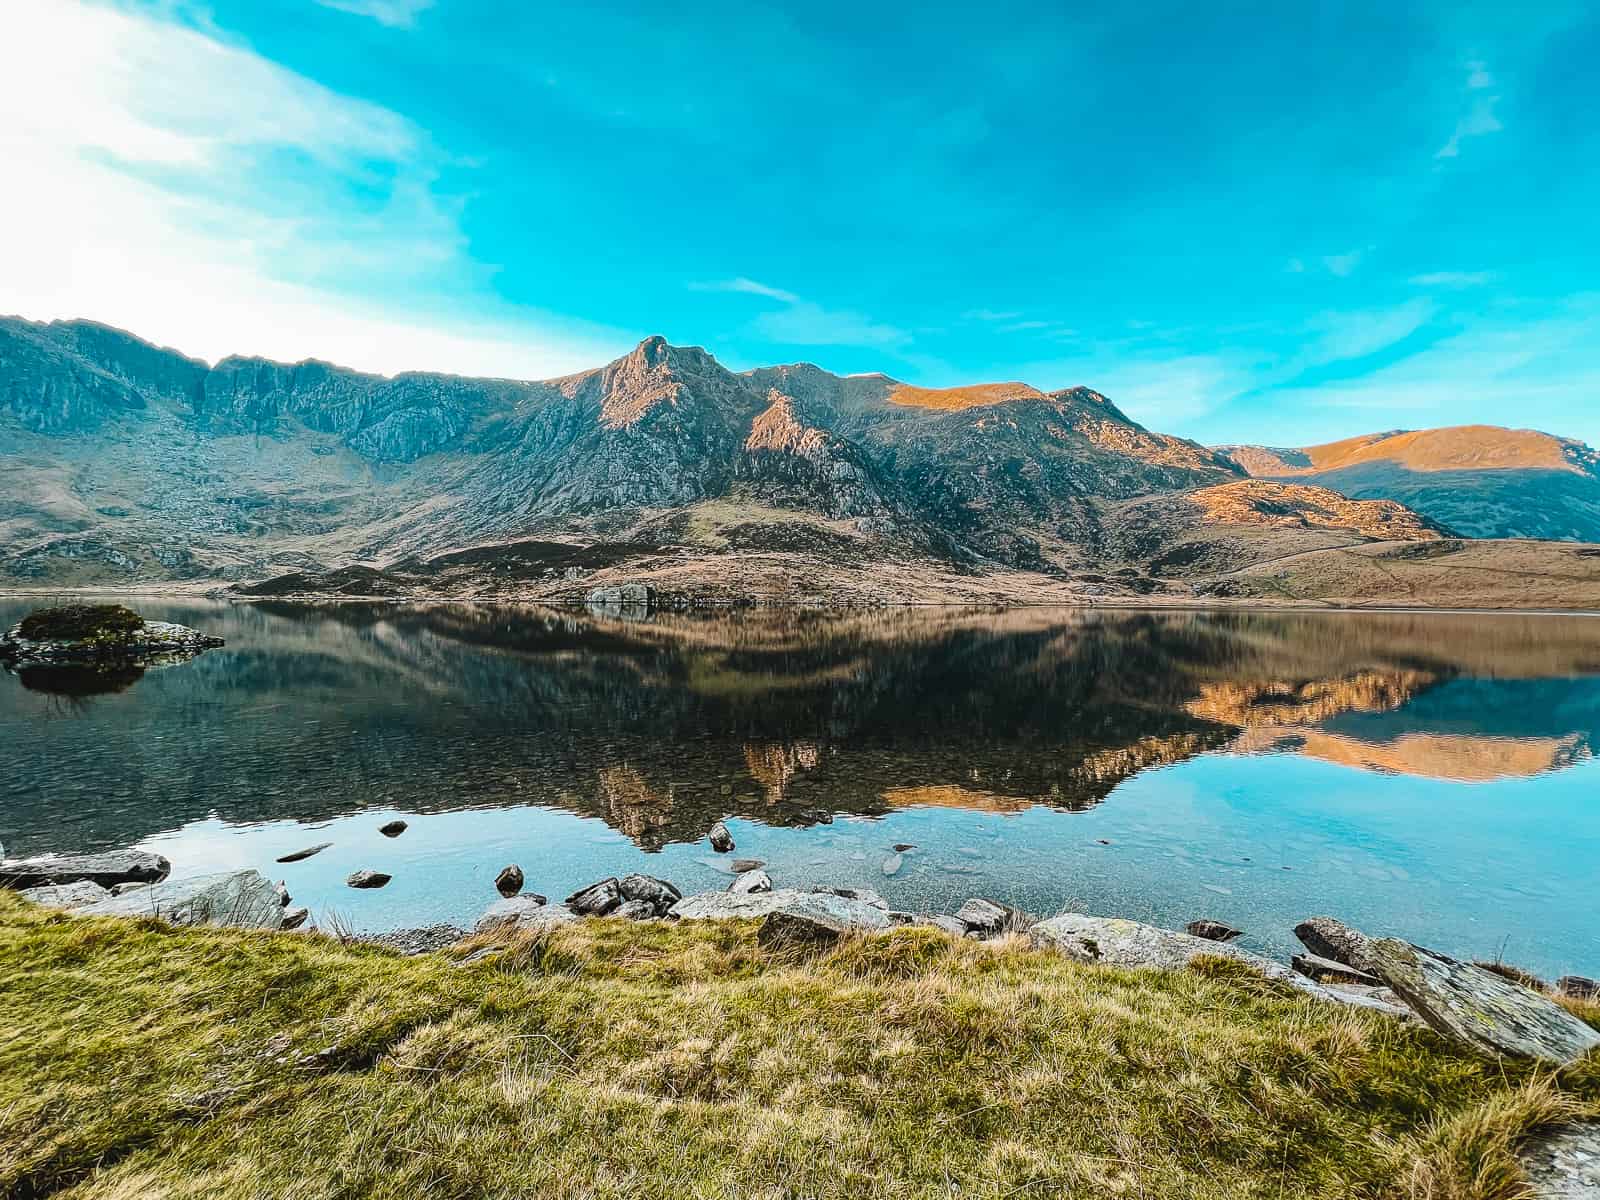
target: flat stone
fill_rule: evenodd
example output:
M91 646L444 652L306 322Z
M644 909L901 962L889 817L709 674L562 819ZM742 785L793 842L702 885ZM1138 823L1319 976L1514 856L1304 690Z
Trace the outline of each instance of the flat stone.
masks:
M1003 928L1012 910L996 902L981 898L968 899L955 914L955 919L963 923L966 931L987 935L999 933Z
M747 872L761 869L766 865L764 860L745 858L732 860L730 867L735 874L742 874Z
M1357 984L1368 986L1380 986L1382 982L1376 975L1313 954L1305 953L1292 956L1291 963L1293 969L1303 975L1319 982L1335 982Z
M504 897L514 896L522 890L525 882L524 874L519 866L513 864L505 867L496 875L495 886L498 892Z
M379 832L386 837L392 838L400 836L408 827L408 823L403 820L393 820L379 826Z
M474 926L477 931L507 927L538 928L574 922L580 919L578 915L563 905L550 905L543 902L542 898L530 895L521 895L514 897L501 899L488 907L480 916Z
M756 869L740 873L729 886L728 891L735 894L752 894L773 891L773 885L769 875L764 870Z
M273 883L254 870L241 870L160 882L121 896L113 896L74 911L77 916L157 917L176 926L207 925L270 929L280 929L284 917L283 908Z
M1375 973L1407 1003L1425 1023L1445 1037L1486 1054L1535 1059L1561 1065L1569 1064L1600 1044L1600 1033L1547 997L1491 972L1394 938L1372 942L1368 949Z
M727 892L707 892L686 897L672 908L671 915L683 920L763 918L780 911L793 915L818 917L839 922L860 930L881 930L891 926L886 910L861 900L821 892L802 892L792 889L776 889L769 892L739 895Z
M279 857L276 861L280 863L292 863L304 860L317 854L331 846L332 842L323 842Z
M1332 917L1317 915L1295 926L1294 931L1296 937L1312 954L1369 973L1373 973L1369 951L1372 939Z
M1556 988L1562 995L1585 999L1600 998L1600 981L1587 977L1575 975L1566 975L1556 980Z
M620 906L623 900L619 882L616 878L608 878L576 891L563 902L573 912L581 916L603 916Z
M619 890L623 901L628 903L643 902L651 907L653 915L664 916L682 896L681 892L671 881L638 873L626 876L620 881Z
M1596 1200L1600 1195L1600 1123L1586 1123L1556 1130L1536 1137L1523 1151L1521 1157L1532 1191L1532 1200Z
M1381 1011L1400 1017L1408 1013L1371 996L1328 989L1279 963L1226 943L1219 943L1121 918L1094 917L1083 914L1063 914L1032 926L1030 937L1035 947L1055 949L1079 961L1126 968L1178 969L1187 967L1198 957L1224 957L1246 964L1267 977L1318 998Z
M887 901L876 891L866 888L823 886L817 886L810 889L813 893L830 895L863 902L886 912L890 909Z
M719 820L710 829L707 836L712 849L720 853L731 852L735 847L734 839L724 822Z
M390 874L368 869L363 869L355 872L347 877L347 885L352 888L359 889L374 889L384 887L392 878Z
M68 910L82 907L111 897L114 893L98 884L86 880L68 884L45 885L21 890L17 893L20 897L43 907Z
M29 859L0 862L0 886L21 890L50 885L91 882L107 888L126 882L150 883L165 879L170 871L170 862L163 856L139 850L122 850L97 854L37 857Z
M1209 919L1201 919L1189 923L1186 927L1186 932L1193 936L1212 941L1227 942L1243 936L1243 931L1234 928L1223 922Z

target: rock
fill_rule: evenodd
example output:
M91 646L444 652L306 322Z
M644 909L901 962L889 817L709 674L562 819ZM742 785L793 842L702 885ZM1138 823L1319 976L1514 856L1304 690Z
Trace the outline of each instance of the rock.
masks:
M44 907L69 910L82 907L111 897L114 893L98 884L86 880L73 883L45 885L21 890L17 893L21 898Z
M825 886L814 886L811 891L816 894L825 894L862 902L887 912L889 908L887 901L873 889Z
M1063 914L1032 926L1030 937L1035 947L1055 949L1079 961L1126 968L1179 969L1202 957L1225 957L1248 965L1265 976L1316 997L1403 1016L1408 1012L1371 997L1326 988L1279 963L1226 943L1220 943L1119 918L1106 918L1077 914Z
M333 844L330 842L324 842L279 857L276 861L281 864L292 863L304 860L319 853Z
M904 862L903 854L897 853L885 858L881 865L881 871L887 877L892 877L902 869Z
M927 918L926 923L957 937L964 937L967 932L966 924L953 916L942 914L938 914Z
M438 924L431 926L399 929L360 938L362 942L385 946L407 956L411 956L443 949L468 936L467 931L453 925Z
M1243 936L1243 931L1233 928L1225 923L1209 919L1201 919L1189 923L1185 930L1192 936L1216 942L1227 942Z
M130 882L114 885L111 890L112 894L118 896L127 894L153 885L150 884L135 882Z
M735 849L735 844L731 834L723 821L719 820L711 828L708 832L708 839L712 849L720 853L725 853Z
M1600 998L1600 981L1587 977L1569 974L1558 979L1556 983L1557 991L1564 995L1584 999L1593 999Z
M287 908L291 902L291 897L284 881L278 881L273 884L274 892L279 898L280 906Z
M175 623L145 620L140 626L114 638L98 637L70 638L55 640L31 640L22 636L20 624L12 627L0 639L0 659L16 669L57 665L112 662L151 666L190 658L209 648L223 646L224 640Z
M729 893L746 895L773 891L772 880L765 871L757 869L743 872L728 886Z
M548 905L536 896L524 894L514 897L502 899L489 906L474 924L477 931L507 927L538 928L573 922L579 919L578 915L562 905Z
M381 888L391 881L392 875L368 869L363 869L355 872L347 877L347 885L352 888L359 889L372 889Z
M739 895L727 892L709 892L689 896L674 905L670 915L683 920L762 918L779 911L800 916L820 916L863 930L887 929L891 924L886 910L861 900L824 892L802 892L792 889L776 889L768 892Z
M1325 983L1333 982L1364 985L1370 987L1381 986L1382 982L1377 976L1316 955L1307 953L1294 955L1291 960L1292 969L1312 980Z
M969 900L955 913L955 919L962 923L965 930L987 936L1000 933L1014 910L987 899L975 898Z
M893 851L898 854L902 854L913 850L916 848L915 844L899 843L892 847Z
M398 837L407 830L409 824L405 821L396 819L379 826L379 832L386 837L393 838Z
M642 900L627 900L615 909L610 915L631 920L648 920L657 918L661 914L657 913L655 907L650 902Z
M573 912L581 916L603 916L620 906L623 899L617 878L608 878L581 889L569 896L564 903Z
M306 907L302 906L283 911L280 927L283 930L294 930L304 925L309 916L309 911Z
M682 896L681 891L669 881L642 874L630 874L620 881L619 890L623 900L630 903L641 902L649 904L653 915L664 916Z
M734 859L730 865L732 871L736 874L740 874L761 869L765 866L764 860L746 858Z
M586 605L603 613L613 613L624 610L641 610L648 612L655 604L656 594L650 586L639 584L622 584L624 585L596 587L588 592L585 599Z
M1530 1200L1593 1200L1600 1195L1600 1123L1590 1122L1539 1134L1525 1147L1520 1156L1531 1187Z
M495 878L495 887L502 897L510 897L519 893L523 888L525 881L524 874L519 866L513 864L502 868Z
M1393 938L1370 942L1367 953L1374 972L1408 1004L1425 1023L1444 1036L1483 1053L1533 1059L1565 1066L1600 1045L1600 1033L1548 998L1492 972Z
M74 911L79 916L157 917L175 925L208 925L271 929L280 929L284 915L278 894L271 882L254 870L241 870L160 882L120 896L113 896Z
M890 909L887 914L892 924L899 926L907 926L919 923L917 914L907 911Z
M170 871L170 862L160 855L134 849L96 854L40 857L0 862L0 886L20 890L50 885L91 882L107 888L126 882L151 883L165 879Z
M780 909L769 914L763 921L757 935L758 943L769 948L832 945L845 936L857 931L858 927L829 913L792 912Z
M1316 916L1294 927L1294 934L1313 955L1370 973L1371 967L1368 952L1372 939L1332 917Z

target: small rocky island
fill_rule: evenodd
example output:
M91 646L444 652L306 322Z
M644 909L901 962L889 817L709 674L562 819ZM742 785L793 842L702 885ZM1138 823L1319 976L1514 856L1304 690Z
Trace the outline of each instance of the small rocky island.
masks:
M157 666L186 661L207 649L224 645L224 640L180 624L150 620L119 604L71 604L36 610L0 637L0 661L13 670L50 667L81 667L89 669L119 669Z

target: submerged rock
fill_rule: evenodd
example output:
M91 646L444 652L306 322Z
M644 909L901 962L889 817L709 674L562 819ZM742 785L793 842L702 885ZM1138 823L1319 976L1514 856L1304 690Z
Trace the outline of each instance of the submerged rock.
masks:
M1186 932L1193 936L1212 941L1223 942L1231 941L1243 936L1243 931L1234 928L1223 922L1210 919L1201 919L1189 923L1186 927Z
M719 820L710 829L707 836L712 849L720 853L726 853L732 851L735 847L734 839L724 822Z
M747 872L761 869L766 865L764 860L747 858L740 858L732 861L729 865L731 870L736 874L742 874Z
M1368 953L1375 973L1406 1002L1419 1017L1439 1034L1483 1053L1533 1059L1565 1066L1600 1045L1600 1033L1547 997L1495 973L1393 938L1370 943Z
M620 906L623 900L619 882L616 878L608 878L579 890L568 897L565 902L566 907L580 916L603 916Z
M111 897L113 893L96 883L86 880L68 884L55 884L23 889L18 892L19 897L44 907L70 910L94 903Z
M1372 939L1332 917L1316 916L1296 925L1294 931L1297 938L1312 954L1368 973L1372 971L1369 951Z
M330 847L332 842L324 842L279 857L275 860L281 864L298 862L313 856Z
M494 882L497 890L503 897L510 897L519 893L523 888L525 881L523 872L519 866L513 864L505 867L498 873Z
M512 927L534 929L577 921L579 916L563 905L548 905L540 896L525 894L514 897L502 899L489 906L480 916L474 926L477 931Z
M121 896L114 896L75 910L77 916L157 917L175 925L207 925L270 929L280 929L285 915L276 887L255 870L241 870L160 882Z
M355 872L347 877L347 885L352 888L359 889L374 889L384 887L392 878L390 874L368 869L363 869Z
M29 859L0 862L0 886L21 890L51 885L91 882L107 888L124 882L152 883L166 878L170 871L170 862L163 856L139 850L125 850L86 855L45 856Z

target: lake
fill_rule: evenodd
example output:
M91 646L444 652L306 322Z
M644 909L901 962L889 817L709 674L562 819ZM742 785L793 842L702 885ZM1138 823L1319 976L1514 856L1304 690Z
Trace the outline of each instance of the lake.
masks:
M472 920L495 896L492 879L506 863L521 864L530 889L557 899L595 879L639 870L671 879L686 892L727 886L729 857L761 858L777 884L871 886L899 909L947 911L980 894L1041 914L1071 908L1174 926L1211 916L1247 930L1244 946L1280 956L1295 948L1293 923L1320 912L1461 956L1499 957L1545 974L1600 973L1600 764L1600 619L1561 616L924 608L841 613L756 611L632 620L513 604L252 604L166 598L137 600L140 611L224 636L227 646L180 665L93 680L69 673L0 673L0 840L12 856L139 845L170 857L175 877L249 866L282 880L316 918L368 930ZM712 854L704 835L723 816L738 843L734 856ZM382 891L353 891L343 879L361 867L394 875ZM323 841L332 847L300 863L277 865L277 856ZM8 627L32 605L4 600L0 620ZM391 840L377 826L399 816L410 828Z

